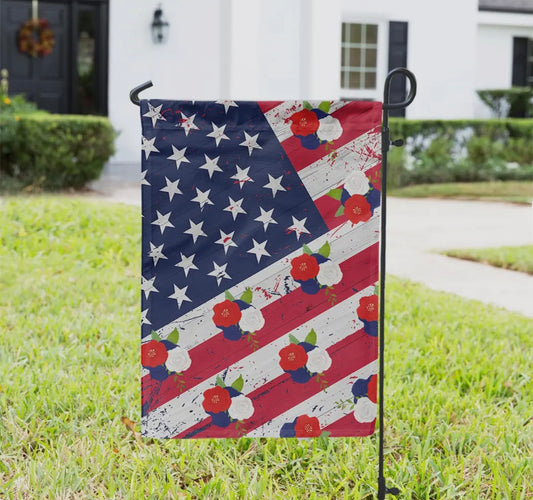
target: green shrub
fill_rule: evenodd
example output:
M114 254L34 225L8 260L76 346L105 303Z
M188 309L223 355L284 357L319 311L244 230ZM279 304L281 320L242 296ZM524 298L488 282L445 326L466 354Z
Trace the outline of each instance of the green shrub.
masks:
M389 187L395 187L426 183L487 181L498 180L522 180L533 179L533 120L526 119L474 120L416 120L390 119L391 138L404 138L407 144L401 149L393 148L389 154L388 173Z
M6 118L4 130L0 138L0 175L7 176L25 186L49 189L59 189L69 187L81 187L91 180L98 178L107 160L114 152L114 140L115 134L108 119L103 117L49 114L41 112L14 114L12 119Z
M533 88L527 87L513 87L508 89L500 89L478 90L477 93L481 100L489 107L496 117L502 118L507 117L515 117L520 118L532 116L532 109L531 100L533 97Z

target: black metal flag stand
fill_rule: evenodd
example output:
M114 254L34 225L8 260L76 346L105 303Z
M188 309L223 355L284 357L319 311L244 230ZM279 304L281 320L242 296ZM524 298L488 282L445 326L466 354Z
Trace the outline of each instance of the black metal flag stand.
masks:
M386 494L398 495L400 491L396 488L388 488L384 475L384 364L385 342L384 330L385 306L385 285L386 251L387 179L387 155L391 146L403 146L403 140L390 141L389 114L391 110L404 109L412 103L416 95L417 86L415 76L408 70L404 68L396 68L387 75L384 86L382 129L382 156L381 209L381 234L380 257L380 286L379 319L379 407L378 411L379 419L378 500L384 500ZM402 75L410 81L410 87L408 96L404 101L397 103L390 102L391 85L393 78L398 75ZM130 90L130 99L133 104L140 106L139 93L153 86L150 80Z

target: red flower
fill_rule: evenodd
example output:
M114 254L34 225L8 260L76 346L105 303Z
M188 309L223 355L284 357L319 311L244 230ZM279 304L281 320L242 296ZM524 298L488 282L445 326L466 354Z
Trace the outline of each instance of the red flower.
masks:
M316 114L311 111L307 109L303 109L303 110L292 115L290 119L292 122L291 126L291 130L294 135L298 135L305 136L313 134L318 130L319 125L319 121Z
M291 260L291 265L292 267L290 273L295 280L304 281L315 278L319 271L319 265L316 259L312 255L304 254Z
M363 297L360 300L359 306L357 309L357 314L360 319L367 321L377 321L378 317L378 298L376 294L371 296Z
M321 432L320 426L318 418L314 417L310 417L306 415L303 415L297 418L295 426L295 431L296 437L308 438L309 437L316 437L320 436Z
M213 308L214 315L213 316L213 320L216 326L221 327L227 327L235 325L240 321L242 314L237 304L229 300L225 300L224 302L215 305Z
M231 403L231 398L229 393L226 389L219 386L215 387L204 392L204 401L201 403L205 411L211 413L217 413L226 411L230 407Z
M305 366L308 359L307 353L303 347L298 344L291 344L285 347L279 351L280 360L279 363L282 369L286 371L293 371Z
M377 401L377 385L378 377L377 375L373 375L368 383L367 390L368 398L374 403L378 402Z
M168 357L168 352L163 344L155 340L151 340L141 346L141 362L142 366L148 367L152 368L164 364Z
M355 195L352 196L345 202L344 207L345 209L344 214L351 222L355 224L359 222L363 222L369 220L371 216L371 209L370 205L363 195Z

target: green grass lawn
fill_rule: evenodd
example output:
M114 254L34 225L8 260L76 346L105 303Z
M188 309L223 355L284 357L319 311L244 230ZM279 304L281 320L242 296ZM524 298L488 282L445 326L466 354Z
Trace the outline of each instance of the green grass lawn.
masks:
M533 197L533 183L524 181L496 181L492 182L453 183L433 184L425 184L409 186L399 188L389 189L388 193L392 196L414 198L427 197L446 198L510 202L526 204L531 204Z
M121 416L140 422L139 309L140 214L138 208L56 197L0 199L0 497L12 499L155 499L180 497L208 499L281 498L285 499L374 498L377 473L377 439L318 439L310 441L263 439L142 442L122 423ZM531 319L391 278L387 293L387 324L388 338L386 399L386 477L403 492L401 498L428 499L527 499L533 496L533 424L531 367L533 360L533 325Z
M533 245L524 245L522 246L489 248L477 249L452 249L441 252L446 255L457 258L479 262L502 268L533 274Z

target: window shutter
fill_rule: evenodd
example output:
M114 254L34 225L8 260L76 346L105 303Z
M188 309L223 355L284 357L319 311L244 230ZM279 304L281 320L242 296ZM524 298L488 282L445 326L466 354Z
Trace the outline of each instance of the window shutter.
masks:
M389 71L395 68L407 66L407 52L408 30L408 23L391 21L389 24ZM406 99L406 79L402 78L393 78L391 85L391 102L400 102ZM390 116L405 116L405 109L399 110L390 110Z
M518 37L513 37L513 57L512 80L512 86L527 86L527 70L528 48L528 38Z

